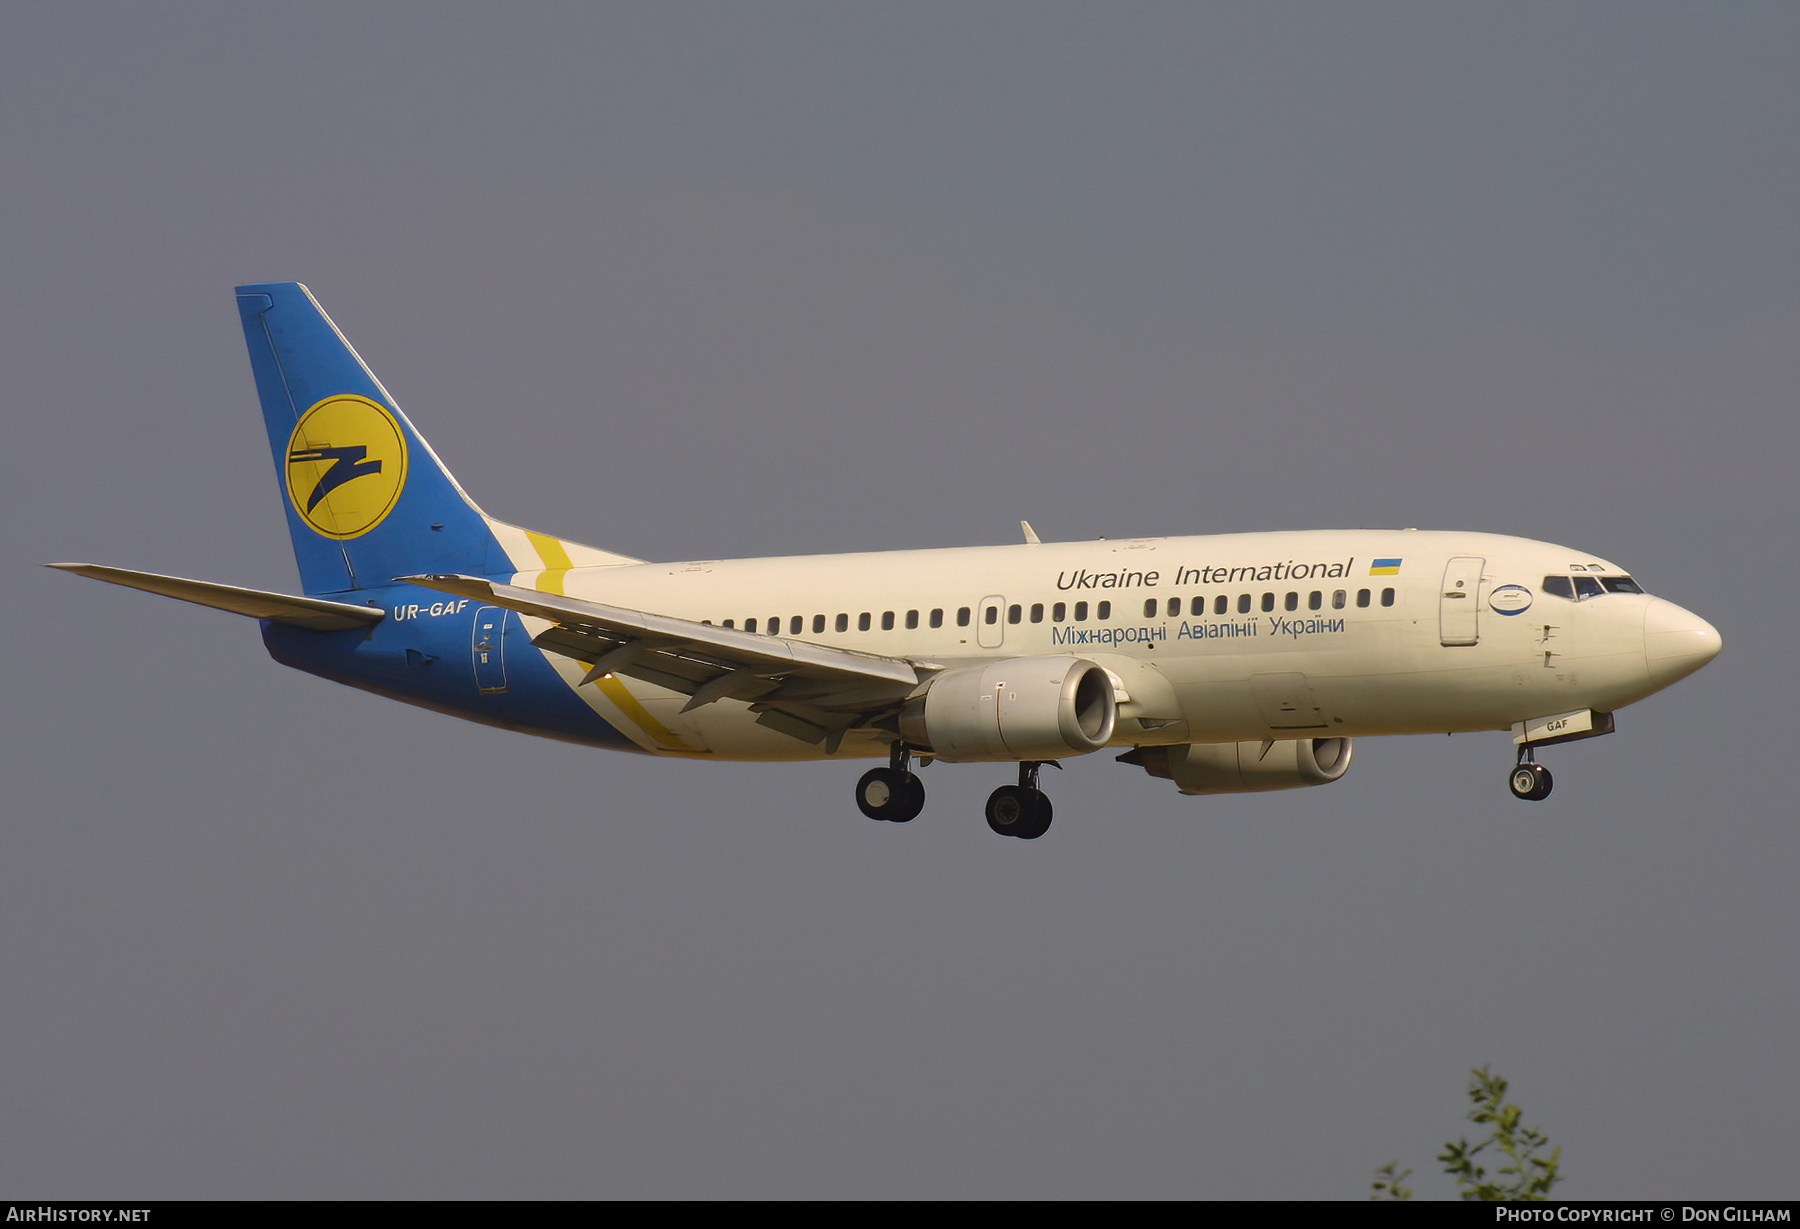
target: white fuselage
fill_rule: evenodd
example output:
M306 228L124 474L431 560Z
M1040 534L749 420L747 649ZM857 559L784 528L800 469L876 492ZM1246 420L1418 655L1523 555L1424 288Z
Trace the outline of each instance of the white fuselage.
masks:
M1095 661L1113 674L1120 706L1112 746L1505 729L1516 722L1574 710L1610 711L1649 695L1702 665L1718 650L1718 635L1699 618L1646 593L1609 591L1578 601L1544 590L1546 577L1624 577L1623 569L1576 549L1500 535L1403 530L1266 533L596 567L517 575L514 584L618 606L947 667L993 658L1062 655ZM611 678L576 692L648 753L751 760L821 759L826 751L758 725L746 703L727 699L682 713L688 697L637 680ZM853 730L836 750L837 757L886 756L886 737ZM545 655L573 687L584 675L580 662ZM533 635L548 625L526 619Z

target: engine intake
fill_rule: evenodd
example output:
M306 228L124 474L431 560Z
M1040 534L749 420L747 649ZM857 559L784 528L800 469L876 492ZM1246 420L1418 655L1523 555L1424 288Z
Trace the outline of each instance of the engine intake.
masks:
M1326 784L1342 778L1352 759L1352 741L1346 738L1280 740L1267 745L1259 741L1138 747L1118 757L1118 761L1142 766L1151 776L1173 780L1182 794L1191 795L1270 791Z
M1108 671L1091 661L1062 656L1038 656L1007 659L949 670L932 678L924 692L907 700L898 719L902 736L915 748L949 762L1025 760L1051 760L1098 750L1112 738L1118 708Z

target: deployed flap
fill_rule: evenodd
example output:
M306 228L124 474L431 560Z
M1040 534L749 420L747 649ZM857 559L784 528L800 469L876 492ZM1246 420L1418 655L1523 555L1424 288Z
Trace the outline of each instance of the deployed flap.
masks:
M82 563L52 563L45 566L257 619L267 619L317 631L334 631L375 625L386 616L381 609Z
M697 705L725 698L744 699L761 708L867 712L895 704L918 684L922 672L906 660L725 628L506 585L467 575L424 575L395 578L400 582L491 603L556 625L533 639L540 648L591 663L588 681L610 672L640 679L689 695Z

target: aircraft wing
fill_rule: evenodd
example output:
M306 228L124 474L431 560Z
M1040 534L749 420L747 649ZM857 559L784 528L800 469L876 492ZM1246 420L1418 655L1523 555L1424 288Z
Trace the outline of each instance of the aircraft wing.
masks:
M269 592L169 576L82 563L52 563L45 566L257 619L266 619L318 631L334 631L375 625L385 617L385 611L377 608Z
M907 660L737 630L508 585L463 574L433 574L395 578L398 583L408 583L509 609L553 625L533 638L534 645L589 665L585 683L610 673L647 682L690 696L684 711L727 697L748 702L765 726L833 749L845 730L870 723L891 712L935 667L917 667Z

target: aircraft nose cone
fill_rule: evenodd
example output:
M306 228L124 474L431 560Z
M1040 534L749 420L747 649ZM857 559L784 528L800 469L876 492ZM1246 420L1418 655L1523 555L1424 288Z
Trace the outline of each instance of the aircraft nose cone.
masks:
M1646 607L1644 626L1645 654L1650 678L1657 687L1665 687L1701 668L1721 650L1722 639L1717 630L1701 618L1665 600L1655 599Z

